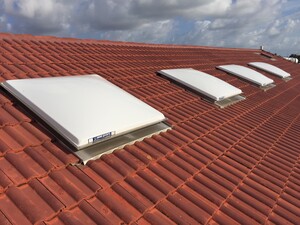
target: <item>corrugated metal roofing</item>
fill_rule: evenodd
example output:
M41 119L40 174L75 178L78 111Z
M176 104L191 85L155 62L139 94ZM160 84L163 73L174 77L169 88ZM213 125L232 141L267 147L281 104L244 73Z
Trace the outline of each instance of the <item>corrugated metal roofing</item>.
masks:
M148 138L90 162L86 166L76 165L78 159L64 149L55 138L39 125L33 116L24 111L19 103L1 89L0 93L0 224L168 224L257 224L266 223L297 224L300 220L300 158L300 85L299 66L276 56L277 61L273 61L258 54L261 50L216 48L189 46L155 45L101 41L66 39L2 34L0 42L0 65L1 81L9 79L85 74L97 73L164 113L173 129ZM156 71L172 68L194 68L211 74L241 89L246 96L246 100L223 109L218 108L183 89L156 75ZM263 74L275 80L276 87L265 92L245 82L216 69L217 65L232 63L245 66L252 61L268 62L292 74L293 80L286 82L267 73Z

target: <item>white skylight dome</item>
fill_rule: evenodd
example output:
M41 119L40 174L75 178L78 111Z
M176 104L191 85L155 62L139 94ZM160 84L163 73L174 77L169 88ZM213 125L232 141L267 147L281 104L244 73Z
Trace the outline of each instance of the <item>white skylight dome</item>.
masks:
M260 69L266 72L270 73L283 79L287 79L291 77L291 74L273 65L267 63L261 62L251 62L247 64L249 65L256 68Z
M241 90L220 79L206 73L196 70L189 68L185 69L171 69L158 71L158 73L190 89L195 92L199 93L204 96L212 100L216 104L221 107L224 107L233 103L244 99L244 97L240 96L242 92Z
M33 112L77 149L81 149L99 142L116 137L157 124L165 120L164 115L152 107L98 75L92 75L42 78L14 80L4 81L1 85Z
M231 74L236 76L253 83L259 86L263 89L266 90L271 88L275 86L274 82L273 80L254 70L244 66L237 65L231 64L232 65L227 65L217 66L217 68Z

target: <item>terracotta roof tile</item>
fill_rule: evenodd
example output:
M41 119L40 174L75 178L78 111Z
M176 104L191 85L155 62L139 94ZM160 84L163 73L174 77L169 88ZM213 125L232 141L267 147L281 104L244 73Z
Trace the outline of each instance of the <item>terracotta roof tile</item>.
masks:
M126 223L129 223L138 219L141 215L142 214L121 196L111 189L106 189L106 190L98 192L97 197L100 201L104 203L112 212L120 218Z
M62 201L65 206L68 207L75 204L85 198L88 198L94 195L97 190L101 189L101 186L100 186L88 177L79 169L73 166L65 168L51 171L48 176L40 178L41 183L43 184Z
M35 223L47 217L51 216L57 211L63 207L54 196L47 192L47 191L44 187L44 190L40 189L40 188L36 182L32 187L27 184L19 187L15 187L13 186L7 190L6 195L1 196L1 210L5 215L8 219L14 223L22 223L27 224L27 222L31 222L28 224ZM38 195L42 193L42 196ZM34 189L38 189L37 191Z
M297 65L269 53L277 61L273 61L261 55L261 51L253 49L243 49L166 45L41 37L29 35L0 34L0 80L97 73L162 112L167 117L172 129L130 145L83 165L79 165L79 160L64 147L53 135L37 122L35 117L20 105L18 101L0 89L0 224L167 224L279 224L297 224L300 219L299 209L300 205L300 152L299 148L300 122L300 83ZM157 75L157 71L170 68L194 68L211 74L241 89L246 97L245 100L224 109L220 109L184 89ZM287 82L262 71L265 76L275 79L276 87L265 92L260 89L214 68L218 65L229 63L244 65L252 61L260 61L270 63L283 69L292 74L293 79Z
M90 225L103 224L118 224L122 223L122 220L115 216L113 216L113 213L109 213L110 210L107 207L100 204L98 202L92 201L91 200L92 204L86 201L82 201L79 205L79 206L74 208L67 211L63 211L54 219L46 222L46 224L67 224L82 225L86 224ZM93 206L94 205L97 205L97 209L98 208L102 207L103 212L102 213L96 210Z

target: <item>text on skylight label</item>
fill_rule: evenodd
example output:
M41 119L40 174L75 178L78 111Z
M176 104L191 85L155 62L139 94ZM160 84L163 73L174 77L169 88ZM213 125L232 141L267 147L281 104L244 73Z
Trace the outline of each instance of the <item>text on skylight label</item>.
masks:
M94 143L108 138L114 135L115 133L115 131L111 132L108 132L97 136L89 139L88 140L89 143Z

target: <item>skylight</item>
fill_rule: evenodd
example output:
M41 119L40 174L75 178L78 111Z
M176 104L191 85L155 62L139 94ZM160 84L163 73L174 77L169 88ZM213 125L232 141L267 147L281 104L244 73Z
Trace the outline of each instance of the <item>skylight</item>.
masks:
M158 71L158 73L174 81L175 82L180 84L187 88L192 90L195 92L199 93L212 101L220 107L224 107L231 104L244 99L244 97L240 96L242 92L241 90L233 86L222 80L203 72L189 68L187 69L171 69Z
M279 68L270 64L262 62L251 62L247 64L253 67L257 68L270 73L283 79L287 79L291 78L291 74L290 74Z
M274 81L271 79L258 72L247 67L242 66L238 65L232 65L234 64L230 65L227 65L217 66L217 68L231 74L236 76L253 83L259 86L263 89L266 90L271 88L275 86Z
M97 143L116 138L129 133L149 127L152 127L151 132L166 128L166 126L159 125L157 129L153 127L165 120L164 115L155 109L98 75L93 75L41 78L4 81L1 85L39 117L49 126L68 141L68 142L78 150ZM130 142L131 141L128 135L125 141ZM145 130L143 134L148 133Z

